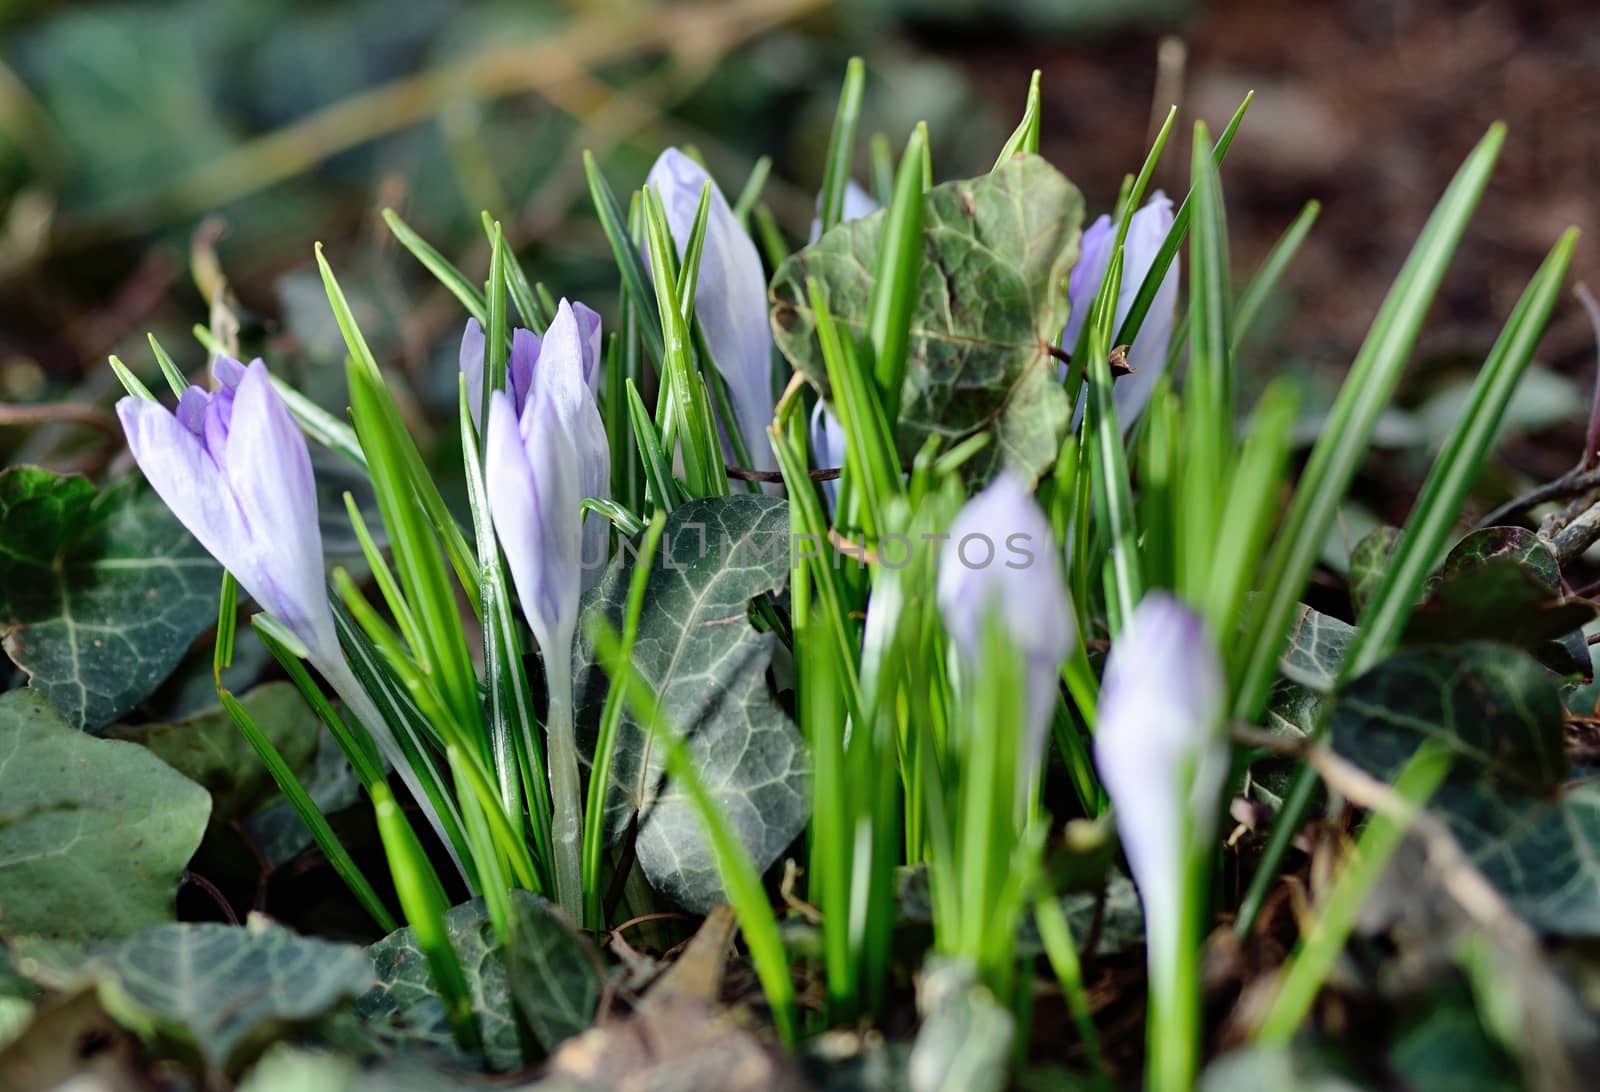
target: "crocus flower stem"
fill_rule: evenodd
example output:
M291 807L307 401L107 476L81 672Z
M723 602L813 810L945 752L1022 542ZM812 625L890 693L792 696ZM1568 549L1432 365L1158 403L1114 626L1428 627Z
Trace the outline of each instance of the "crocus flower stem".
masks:
M396 770L465 881L472 887L470 876L437 811L433 806L412 763L405 754L373 701L342 656L325 662L320 658L313 659L313 664L344 704L348 713L368 731L377 745L380 754Z
M573 688L570 672L556 671L548 672L547 752L553 817L552 842L557 902L574 923L583 921L583 895L581 877L581 819L583 808L573 716Z

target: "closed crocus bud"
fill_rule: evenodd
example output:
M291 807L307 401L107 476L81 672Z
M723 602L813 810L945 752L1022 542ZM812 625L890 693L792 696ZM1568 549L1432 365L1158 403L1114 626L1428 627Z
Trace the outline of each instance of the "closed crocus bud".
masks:
M1184 957L1184 914L1192 912L1185 895L1192 855L1210 845L1230 759L1224 719L1225 686L1219 654L1198 613L1169 596L1154 592L1142 600L1115 639L1103 678L1094 743L1095 764L1113 807L1119 835L1144 906L1153 994L1164 997L1178 960Z
M1028 762L1021 768L1030 773L1042 759L1046 735L1056 699L1060 666L1069 653L1075 630L1071 604L1049 522L1021 479L1007 471L967 502L951 525L941 553L937 581L937 601L944 624L966 671L980 669L983 637L991 617L995 616L1026 663Z
M582 909L577 821L581 807L573 717L571 660L579 605L582 484L578 446L568 415L562 410L563 383L539 383L548 359L536 369L534 387L519 416L507 391L492 392L486 438L486 486L492 522L504 549L514 585L544 661L548 691L545 725L549 738L547 761L556 827L555 863L557 895L565 911L576 916ZM554 343L555 324L546 335L547 353ZM580 373L570 376L587 395Z
M203 547L233 575L245 592L297 636L318 666L342 659L327 595L315 487L306 441L270 380L265 363L256 359L248 367L220 355L212 367L220 389L187 388L173 414L156 402L128 396L116 405L133 457L157 494Z
M1126 431L1138 419L1166 365L1174 325L1179 283L1178 263L1173 261L1165 275L1126 357L1133 373L1117 380L1113 389L1114 401L1121 427ZM1114 321L1115 327L1120 328L1173 223L1172 202L1160 190L1132 217L1124 247L1124 262ZM1063 336L1063 346L1073 351L1107 269L1117 226L1104 214L1082 234L1079 259L1069 277L1068 288L1071 311Z
M562 299L542 341L528 391L529 399L545 394L571 437L577 462L578 499L610 497L610 447L594 393L598 371L599 317L587 308ZM595 512L581 517L575 505L567 518L582 521L581 551L582 581L585 589L598 580L603 568L609 532L607 519Z
M525 329L516 328L508 361L505 392L509 395L513 416L520 419L536 387L544 390L574 442L579 476L579 498L610 499L610 448L596 400L599 367L601 326L598 314L582 304L562 299L543 338ZM484 334L476 319L469 319L462 340L461 366L466 379L469 407L476 423L481 410ZM606 518L592 513L583 519L582 561L584 589L598 580L604 566L609 530ZM574 508L570 518L579 519L578 509Z
M680 260L688 244L702 192L711 183L709 215L695 295L695 312L716 367L726 383L737 422L721 422L725 430L739 429L756 469L771 470L775 465L766 429L773 419L774 401L771 383L771 334L768 322L766 277L755 244L738 221L720 189L701 166L674 147L663 152L650 171L646 183L660 195Z

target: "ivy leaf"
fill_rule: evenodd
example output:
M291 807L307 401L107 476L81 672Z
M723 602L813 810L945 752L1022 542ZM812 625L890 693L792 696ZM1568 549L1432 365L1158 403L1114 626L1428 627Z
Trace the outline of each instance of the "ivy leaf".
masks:
M1452 777L1470 779L1493 775L1535 792L1555 787L1570 769L1564 746L1564 710L1554 679L1527 655L1505 645L1473 641L1453 648L1401 651L1346 685L1338 694L1330 717L1334 748L1380 777L1391 778L1425 738L1443 742L1457 759Z
M260 1045L287 1026L309 1021L367 990L373 982L372 964L361 947L303 937L261 915L252 915L246 928L212 923L162 925L146 929L119 943L97 948L91 955L110 1009L122 1022L141 1031L193 1043L210 1066L223 1071L231 1070L250 1044Z
M1314 692L1325 693L1334 687L1348 647L1356 629L1343 621L1300 604L1287 638L1287 646L1280 658L1279 665L1282 674L1291 681Z
M136 744L95 739L71 727L41 692L23 688L0 695L0 857L0 931L75 940L121 937L147 926L172 920L178 878L203 837L211 807L207 792Z
M253 749L220 705L168 723L111 726L104 737L139 743L174 768L211 792L215 819L223 822L245 815L278 796L277 786ZM319 742L320 722L291 683L281 681L260 685L240 699L292 769L303 773L312 764Z
M693 501L678 508L668 518L655 569L649 576L633 662L653 690L672 726L685 736L702 777L760 869L770 866L803 828L808 810L808 763L800 734L770 695L765 678L775 637L755 630L748 620L750 599L785 587L789 562L789 521L785 503L778 499L744 494ZM687 795L663 777L664 757L645 729L626 716L619 729L606 808L608 831L617 838L638 815L636 854L651 884L686 907L702 912L725 899L712 856ZM595 664L592 642L585 638L576 649L580 747L591 755L607 681ZM619 629L632 573L625 556L618 556L586 600L585 613L598 612Z
M1399 528L1386 525L1375 529L1363 537L1351 551L1348 576L1349 592L1354 610L1358 619L1380 584L1403 533Z
M1334 748L1380 778L1390 779L1424 737L1443 739L1459 759L1428 807L1448 823L1469 859L1517 913L1542 932L1571 937L1600 937L1600 783L1584 780L1560 785L1569 768L1562 749L1563 710L1555 679L1521 651L1481 641L1450 649L1405 651L1378 665L1342 691L1331 715Z
M1591 677L1593 665L1580 628L1595 616L1594 605L1566 598L1559 562L1552 547L1534 533L1521 527L1492 527L1469 533L1453 548L1432 581L1429 599L1413 618L1405 634L1406 641L1416 644L1478 638L1501 641L1527 649L1557 674Z
M984 481L1006 464L1035 480L1053 463L1072 412L1049 349L1060 337L1069 310L1063 284L1079 253L1082 196L1066 178L1038 156L1019 155L986 176L938 185L923 196L923 261L912 317L896 442L901 458L909 463L931 434L951 443L982 432L993 441L968 464L968 474ZM771 290L774 335L781 352L826 396L828 387L806 281L815 277L835 319L858 335L865 331L873 278L887 211L842 224L790 258L776 272Z
M95 730L130 710L171 674L192 640L216 621L220 569L150 490L131 477L98 492L82 475L63 476L25 465L0 472L0 626L7 654L76 726Z
M378 984L356 1001L355 1010L365 1027L382 1041L407 1051L419 1050L454 1064L503 1070L519 1068L524 1062L513 1012L513 1000L547 1052L566 1038L588 1027L593 1018L602 985L598 957L546 901L524 890L511 891L515 928L515 947L503 954L481 897L456 906L444 915L449 937L461 961L483 1036L484 1058L463 1057L455 1042L425 960L408 927L394 932L368 949L378 976Z

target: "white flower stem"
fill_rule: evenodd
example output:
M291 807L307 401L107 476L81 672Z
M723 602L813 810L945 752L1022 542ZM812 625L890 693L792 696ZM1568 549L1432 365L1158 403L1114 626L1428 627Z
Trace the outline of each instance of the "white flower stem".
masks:
M376 706L343 657L318 657L314 664L345 705L347 711L373 738L381 755L400 775L409 792L424 814L464 880L471 887L470 879L439 816L414 769Z
M583 902L581 863L582 800L573 715L572 678L570 672L546 667L549 701L546 723L548 745L546 754L551 790L551 841L557 902L572 921L581 923Z

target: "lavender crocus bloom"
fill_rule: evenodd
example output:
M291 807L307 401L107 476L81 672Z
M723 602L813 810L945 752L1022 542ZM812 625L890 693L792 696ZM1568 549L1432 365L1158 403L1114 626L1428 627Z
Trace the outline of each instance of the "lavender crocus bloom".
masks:
M695 296L695 312L718 371L725 380L737 422L721 421L724 430L739 429L756 469L771 470L775 464L766 430L772 420L774 404L771 381L771 332L769 327L765 274L755 245L736 217L721 191L703 168L674 147L663 151L645 181L659 193L680 259L686 249L703 189L711 183L709 215Z
M175 414L155 402L129 396L118 402L117 411L134 458L158 495L208 552L232 573L244 591L296 635L316 664L342 660L326 590L315 487L306 442L259 359L246 366L220 355L212 368L220 387L214 393L192 385L182 394Z
M580 500L588 498L610 499L610 448L597 403L601 330L599 315L584 305L563 299L543 338L519 327L514 331L506 378L513 416L520 417L536 388L548 389L554 409L565 422L576 446ZM484 333L475 319L469 319L462 341L461 366L466 379L469 406L476 421L481 409ZM584 589L597 582L604 566L609 529L604 517L592 513L583 518L581 557ZM580 518L575 504L570 519Z
M1047 730L1055 705L1060 665L1069 653L1075 630L1071 604L1050 524L1022 480L1007 470L966 503L952 523L940 557L936 593L939 610L965 672L980 670L983 636L991 614L996 614L1025 662L1027 760L1018 769L1030 777L1042 760Z
M439 820L408 761L342 654L327 596L316 493L307 444L259 358L247 366L220 354L213 363L216 392L190 385L181 396L175 415L156 402L129 396L118 402L117 411L135 460L157 494L202 546L232 574L244 591L299 639L312 663L377 743L382 756L398 770L446 845Z
M592 548L603 554L605 526L585 524L579 506L586 496L607 496L610 451L583 365L584 347L590 340L574 309L563 301L544 338L525 403L517 408L514 391L492 391L486 438L486 485L491 516L526 617L544 659L548 689L547 758L556 828L555 860L557 896L564 909L578 920L581 896L578 836L581 802L573 722L571 661L583 578L584 542L597 530L600 542Z
M1138 333L1128 351L1128 362L1133 373L1117 380L1112 391L1119 422L1125 431L1137 420L1164 370L1172 338L1179 285L1178 263L1174 262L1165 275ZM1123 250L1124 263L1114 320L1116 328L1124 321L1173 223L1172 202L1160 190L1132 217ZM1068 290L1071 309L1061 342L1070 353L1074 348L1110 261L1117 225L1104 214L1082 234L1079 259L1069 277ZM1082 418L1082 402L1075 423Z
M1094 744L1095 766L1112 803L1121 841L1144 906L1147 927L1149 968L1156 996L1165 997L1183 938L1184 891L1190 855L1209 844L1230 759L1224 719L1225 689L1220 657L1200 615L1164 593L1151 593L1141 601L1114 642L1104 674Z
M841 219L841 223L860 219L878 210L880 206L868 192L852 180L847 180ZM808 241L814 244L821 236L821 220L819 216L811 222ZM818 193L817 203L820 210L822 195Z

